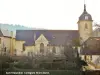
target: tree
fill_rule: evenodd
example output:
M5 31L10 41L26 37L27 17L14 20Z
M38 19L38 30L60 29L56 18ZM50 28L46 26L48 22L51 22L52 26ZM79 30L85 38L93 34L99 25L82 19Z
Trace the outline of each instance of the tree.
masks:
M12 68L11 63L15 62L14 61L10 56L0 55L0 73L1 75L5 75L6 71L9 69L11 72L11 68L10 70L11 66Z
M66 64L70 64L72 62L74 62L74 64L72 63L73 66L75 64L77 65L69 68L71 69L74 70L72 69L77 70L75 69L80 70L82 70L82 66L87 66L87 63L85 61L81 60L80 56L79 58L78 47L80 46L80 42L78 38L77 39L73 39L70 44L71 45L65 44L64 50L64 54L66 57L66 59L68 63ZM66 41L66 43L67 43L67 42ZM74 48L73 49L73 47L74 47ZM76 55L78 56L75 56Z
M80 42L79 38L74 39L72 41L72 45L76 47L80 46Z
M100 24L95 23L94 26L94 27L99 28L100 28Z

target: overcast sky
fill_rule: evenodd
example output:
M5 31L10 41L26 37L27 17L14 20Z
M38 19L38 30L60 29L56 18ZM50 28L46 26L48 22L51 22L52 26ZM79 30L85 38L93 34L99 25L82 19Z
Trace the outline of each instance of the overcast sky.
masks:
M25 26L37 28L54 29L72 29L70 30L76 29L74 30L78 29L77 26L78 17L82 14L84 6L84 0L0 0L0 23L17 24L23 25ZM100 22L100 0L86 0L86 5L88 13L90 13L91 14L94 21L95 22Z

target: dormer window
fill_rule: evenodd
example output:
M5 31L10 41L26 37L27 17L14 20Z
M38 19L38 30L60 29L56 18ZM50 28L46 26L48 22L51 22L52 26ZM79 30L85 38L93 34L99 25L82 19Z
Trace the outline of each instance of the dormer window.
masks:
M56 53L56 49L54 45L52 52L55 53Z
M88 16L85 16L85 20L88 20Z

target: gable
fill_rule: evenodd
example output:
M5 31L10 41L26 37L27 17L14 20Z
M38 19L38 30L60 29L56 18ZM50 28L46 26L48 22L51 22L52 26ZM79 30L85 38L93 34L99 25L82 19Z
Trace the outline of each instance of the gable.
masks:
M48 42L48 41L44 35L42 33L36 41L37 42L42 42L40 43L44 42Z
M25 45L27 46L31 46L35 44L35 40L37 40L41 35L42 34L44 35L41 37L46 38L45 41L47 41L47 39L50 40L52 39L52 37L50 33L46 30L17 30L16 33L16 40L19 41L21 40L26 42Z
M43 35L47 40L51 40L52 38L52 34L47 30L38 30L36 31L35 32L36 36L36 40L39 38L42 33Z
M69 42L67 41L79 38L79 35L78 30L17 30L16 33L16 40L19 41L21 41L19 40L25 41L25 45L30 46L34 45L35 44L35 40L38 41L42 41L40 40L48 42L49 40L49 44L56 45L64 45L66 40L67 42Z

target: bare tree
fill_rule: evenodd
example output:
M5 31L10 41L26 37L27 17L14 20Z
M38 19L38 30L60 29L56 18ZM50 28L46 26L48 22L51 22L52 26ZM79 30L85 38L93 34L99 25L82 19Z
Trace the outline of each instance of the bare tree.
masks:
M100 28L100 24L94 23L94 27L99 28Z

